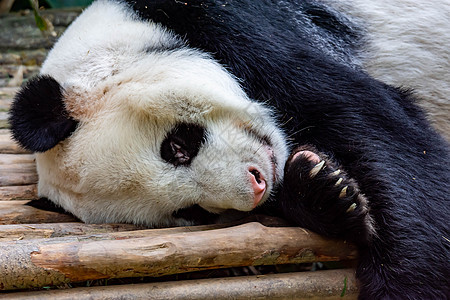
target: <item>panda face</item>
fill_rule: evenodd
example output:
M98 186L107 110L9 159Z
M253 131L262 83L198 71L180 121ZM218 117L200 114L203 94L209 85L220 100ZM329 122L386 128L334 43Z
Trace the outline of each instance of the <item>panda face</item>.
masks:
M186 220L173 217L175 211L196 205L216 214L227 209L249 211L266 200L280 181L287 154L285 139L267 108L248 99L235 79L221 66L203 52L182 48L176 51L148 53L138 61L127 62L131 67L106 78L93 87L64 84L64 102L70 116L79 121L78 127L71 136L48 151L37 154L40 195L51 199L86 222L130 222L156 226L190 224Z

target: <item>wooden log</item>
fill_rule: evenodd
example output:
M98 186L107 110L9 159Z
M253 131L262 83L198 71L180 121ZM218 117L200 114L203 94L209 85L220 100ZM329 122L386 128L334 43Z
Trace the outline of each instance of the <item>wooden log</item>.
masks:
M325 271L276 274L195 280L185 280L181 281L110 286L102 286L86 288L79 288L34 292L24 292L7 294L4 299L19 300L70 300L74 299L93 300L138 299L178 300L185 299L211 299L220 300L233 299L237 300L266 299L276 300L280 299L356 299L358 291L357 284L353 270L345 269L343 270L329 270Z
M154 230L144 230L127 233L133 235L137 233L150 236L135 238L125 238L123 233L112 233L108 236L113 238L117 235L120 239L110 240L99 240L94 236L78 242L69 242L63 238L9 242L0 243L0 289L6 290L30 288L96 279L153 276L160 276L209 269L255 265L267 265L321 261L351 260L356 258L356 248L342 241L326 239L304 229L287 227L283 228L267 227L255 222L232 227L205 231L173 233L155 236Z
M12 102L12 99L0 99L0 111L5 111L9 110L9 108Z
M7 112L3 111L0 111L0 129L7 128L9 128L8 116Z
M151 231L137 231L130 233L131 230L143 230L145 227L128 224L87 224L79 222L59 223L25 224L0 225L0 242L23 240L41 238L46 238L67 237L64 241L68 242L68 238L73 238L69 241L75 242L82 238L79 236L96 234L96 240L105 239L116 239L133 238L165 235L169 234L185 232L204 231L239 225L246 223L257 221L266 226L278 227L286 225L285 221L281 219L273 217L261 215L254 215L232 223L222 224L216 224L195 226L183 227L176 227L160 229L154 229ZM114 232L127 232L123 234L108 235Z
M12 138L9 130L7 129L0 129L0 153L13 154L27 154L31 153L31 152L20 147Z
M0 19L0 50L16 50L45 48L49 50L58 37L46 36L42 35L39 29L36 25L33 13L29 13L24 15L21 13L11 13ZM54 25L54 29L59 37L66 28L80 13L80 9L72 10L48 10L40 11L41 16L46 18Z
M33 163L29 163L27 164L20 164L4 165L0 165L0 186L12 186L25 185L36 184L38 180L38 177L36 169L36 165Z
M14 163L8 164L0 164L0 172L21 173L32 173L32 172L36 173L36 164L33 162L29 163L22 163L12 164Z
M15 224L40 223L48 223L69 222L73 222L78 220L72 216L56 212L43 210L32 207L25 205L30 201L11 200L13 201L0 201L0 225Z
M5 200L29 200L37 198L37 189L36 184L38 177L36 171L35 158L33 154L0 154L0 201Z
M17 93L18 89L17 87L0 87L0 111L8 111L13 99L15 94ZM2 61L4 56L8 54L0 53L0 65L3 65Z
M35 158L34 154L0 154L0 165L6 165L25 164L29 165L31 164L35 164Z
M19 88L17 87L0 87L0 99L13 99L15 95L19 90ZM9 55L5 53L0 53L0 64L2 64L9 63L2 60L5 55ZM22 63L17 63L17 65L20 65Z
M83 235L104 234L115 232L119 232L143 229L142 227L129 224L86 224L79 222L72 222L68 223L30 224L0 225L0 242L24 240L42 238L52 238L70 236L78 237Z
M14 65L19 66L19 65L28 66L41 66L47 55L48 50L41 48L39 49L25 50L13 51L15 50L10 50L7 52L0 53L0 65L6 66L10 65ZM0 105L2 99L13 99L14 95L18 91L18 87L7 87L1 88L0 86ZM9 88L10 90L6 89Z
M162 236L170 234L179 233L201 231L205 231L222 228L229 227L229 224L217 224L182 227L175 227L160 229L155 229L143 231L143 227L129 224L87 224L79 222L67 222L69 223L23 224L0 225L0 242L22 241L30 239L45 239L52 238L52 240L41 240L42 244L53 243L66 243L77 242L81 240L89 240L94 238L96 240L107 240L124 239ZM95 237L91 236L95 233Z
M34 185L12 186L7 186L1 187L0 185L0 201L11 200L30 200L37 199L37 185L33 184ZM0 213L0 219L1 217L1 211Z

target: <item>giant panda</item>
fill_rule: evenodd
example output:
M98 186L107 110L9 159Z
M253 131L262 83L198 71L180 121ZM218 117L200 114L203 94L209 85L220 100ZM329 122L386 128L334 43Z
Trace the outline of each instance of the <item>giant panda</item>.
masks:
M384 75L390 70L369 45L382 36L364 25L360 11L371 7L371 1L330 2L311 0L297 1L261 0L193 1L159 0L150 1L98 0L87 9L71 25L49 53L39 76L29 81L16 96L10 112L12 135L22 146L35 152L39 179L39 193L86 222L127 222L156 227L205 223L230 212L249 212L264 208L285 218L294 225L305 227L329 237L346 239L358 245L360 255L357 268L361 299L445 299L450 295L449 188L450 179L448 146L429 124L425 114L416 103L416 94L407 87L394 87ZM387 18L390 14L372 13L372 21ZM413 67L409 65L399 77L408 78ZM402 57L385 51L401 66ZM417 41L421 42L428 32L417 32ZM399 5L409 5L407 0L395 2Z

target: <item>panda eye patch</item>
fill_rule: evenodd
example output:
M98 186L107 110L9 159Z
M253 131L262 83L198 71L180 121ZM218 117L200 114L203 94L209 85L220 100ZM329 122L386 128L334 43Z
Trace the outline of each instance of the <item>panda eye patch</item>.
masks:
M168 134L162 143L160 152L161 156L165 161L177 166L183 165L187 167L198 153L202 144L205 142L205 131L204 127L194 124L183 123L176 126Z

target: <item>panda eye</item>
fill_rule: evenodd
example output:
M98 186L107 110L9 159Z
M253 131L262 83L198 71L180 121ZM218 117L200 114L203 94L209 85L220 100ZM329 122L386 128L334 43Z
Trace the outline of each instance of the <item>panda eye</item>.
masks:
M171 131L168 134L161 145L160 153L162 158L166 161L176 166L182 165L187 166L191 163L192 159L198 154L201 146L205 141L205 129L201 126L194 124L187 124L183 123L178 125Z

